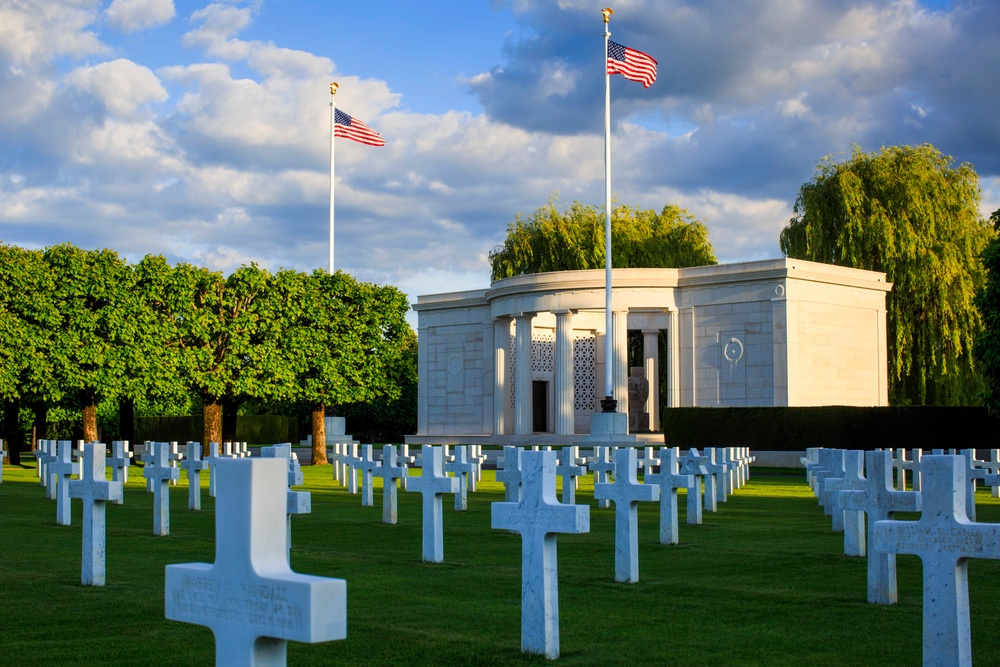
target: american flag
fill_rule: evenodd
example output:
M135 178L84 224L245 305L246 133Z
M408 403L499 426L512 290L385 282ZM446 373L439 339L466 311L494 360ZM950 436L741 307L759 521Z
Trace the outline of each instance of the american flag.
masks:
M376 132L371 129L362 122L345 113L338 109L335 109L335 113L334 136L347 138L367 145L376 146L385 146L385 140Z
M640 51L629 48L609 40L607 58L607 74L623 74L626 79L641 82L645 88L649 88L656 79L657 61Z

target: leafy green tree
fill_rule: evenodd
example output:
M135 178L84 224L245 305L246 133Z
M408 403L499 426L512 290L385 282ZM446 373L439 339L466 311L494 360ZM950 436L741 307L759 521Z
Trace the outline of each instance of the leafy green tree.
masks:
M991 215L991 220L995 233L982 253L982 258L986 275L985 284L976 297L976 304L983 319L984 327L975 341L974 352L985 381L984 401L987 407L994 414L1000 413L1000 208Z
M313 463L326 463L324 418L328 408L400 397L402 389L395 371L413 333L404 318L409 307L405 295L395 287L358 282L352 277L339 271L331 275L320 269L308 276L303 276L300 288L304 299L294 322L288 323L286 358L296 359L298 399L310 407L313 439Z
M790 257L884 272L895 287L887 299L887 324L889 355L889 398L893 405L922 404L971 404L977 402L983 383L973 363L972 344L982 325L973 301L985 278L979 256L991 235L979 212L980 191L977 173L968 163L953 167L954 160L927 143L920 146L883 147L878 153L866 153L856 146L849 161L838 162L828 156L818 166L815 178L801 187L795 206L795 216L780 235L781 250Z
M97 421L97 404L105 398L117 398L124 390L126 348L134 338L132 319L137 309L133 275L123 260L112 250L82 250L68 243L47 248L42 255L50 276L50 299L55 314L53 346L48 352L58 384L66 397L81 409L84 439L89 442L98 440Z
M24 249L0 243L0 396L4 401L4 435L12 464L19 464L19 454L26 449L19 418L21 405L32 406L42 418L43 431L45 408L49 403L61 399L61 392L53 373L52 359L49 355L57 325L56 314L49 296L52 292L50 277L41 251Z
M509 225L504 243L490 253L493 280L540 272L603 268L605 264L605 209L574 202L564 211L558 210L553 199L525 220L519 213ZM714 251L708 239L707 228L686 210L673 205L666 205L660 213L635 207L619 206L612 211L612 264L614 268L674 268L717 264Z

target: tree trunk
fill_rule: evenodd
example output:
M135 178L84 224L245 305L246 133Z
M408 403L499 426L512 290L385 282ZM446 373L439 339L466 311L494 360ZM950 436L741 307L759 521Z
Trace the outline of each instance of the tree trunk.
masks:
M83 435L83 440L88 443L96 442L99 440L96 417L96 399L92 396L84 397L84 403L82 409Z
M212 442L222 442L222 412L221 407L217 400L213 398L205 398L203 410L203 455L209 455L209 444Z
M315 407L311 413L312 437L312 465L327 464L325 422L325 406L321 404Z
M222 407L222 440L232 442L237 441L237 426L238 412L240 401L235 399L224 399L221 401Z
M3 434L4 440L9 456L10 465L20 465L20 453L24 448L23 435L20 429L19 419L20 405L19 400L16 399L12 400L4 400L3 429Z
M119 400L119 439L133 444L135 440L135 402L133 398L126 397Z
M29 446L31 451L36 451L38 439L48 439L47 422L48 404L44 402L40 401L34 403L32 406L34 417L32 433L32 440Z

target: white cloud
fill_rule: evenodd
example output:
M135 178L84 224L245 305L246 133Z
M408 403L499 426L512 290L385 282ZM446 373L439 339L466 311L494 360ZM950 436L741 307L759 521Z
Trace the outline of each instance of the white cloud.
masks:
M125 59L118 59L113 61L76 69L66 77L67 83L77 89L93 95L113 115L124 117L134 116L139 109L148 103L165 101L168 95L155 74L148 68Z
M109 25L124 32L133 32L148 29L169 23L174 17L176 13L173 0L113 0L105 12Z
M32 67L48 63L59 56L84 57L108 52L108 47L101 42L96 33L88 28L97 18L100 0L48 0L41 2L30 0L5 0L0 6L0 62L13 68Z

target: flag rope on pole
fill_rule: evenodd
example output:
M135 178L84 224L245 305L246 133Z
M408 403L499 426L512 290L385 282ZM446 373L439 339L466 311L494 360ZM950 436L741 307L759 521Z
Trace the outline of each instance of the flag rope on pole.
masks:
M336 109L334 99L339 84L335 82L330 84L331 101L330 106L330 171L329 202L329 272L332 276L334 272L334 189L335 167L335 125Z

